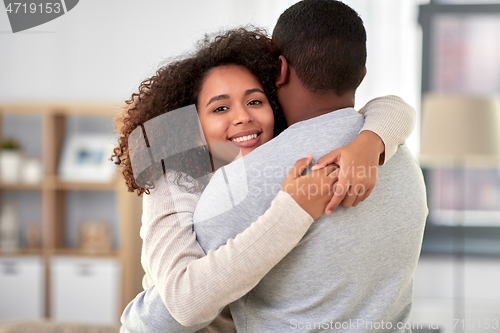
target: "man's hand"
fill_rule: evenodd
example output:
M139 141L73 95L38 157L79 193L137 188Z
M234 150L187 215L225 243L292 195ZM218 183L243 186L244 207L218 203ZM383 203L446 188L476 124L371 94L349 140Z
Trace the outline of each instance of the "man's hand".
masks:
M320 158L316 164L310 170L317 170L331 164L335 164L339 166L338 175L339 180L335 186L335 192L325 209L325 213L329 214L338 207L341 202L344 207L356 206L368 197L375 186L378 168L380 162L381 156L384 152L384 143L378 135L370 131L362 131L352 142L340 148L336 149Z

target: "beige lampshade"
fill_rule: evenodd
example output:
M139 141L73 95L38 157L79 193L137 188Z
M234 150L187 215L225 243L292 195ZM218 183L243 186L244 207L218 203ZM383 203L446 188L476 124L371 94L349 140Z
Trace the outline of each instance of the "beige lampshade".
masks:
M422 165L438 162L455 161L461 162L474 161L494 162L500 160L500 98L496 96L475 96L461 95L429 94L424 96L422 104L422 123L420 159Z

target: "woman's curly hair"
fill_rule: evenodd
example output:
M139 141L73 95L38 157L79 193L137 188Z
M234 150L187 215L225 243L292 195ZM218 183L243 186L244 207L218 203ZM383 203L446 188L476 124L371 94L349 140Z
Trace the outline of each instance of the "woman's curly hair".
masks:
M267 36L264 30L253 28L238 28L219 35L214 38L207 36L199 43L197 51L181 60L177 60L160 68L155 74L141 83L137 92L132 94L126 102L125 111L114 124L120 136L118 144L114 149L112 157L120 167L129 191L136 191L138 195L145 193L149 194L149 189L154 187L152 181L140 182L144 187L139 186L134 179L128 142L129 136L134 129L143 125L147 121L165 113L196 103L204 79L209 71L215 67L234 64L243 66L252 72L260 81L275 115L275 124L274 135L278 134L287 126L277 99L275 81L278 71L278 54L271 41ZM196 179L200 174L195 170L191 170L189 175ZM174 131L182 131L186 129L177 127L167 129ZM175 162L167 167L176 170ZM189 165L198 165L197 162Z

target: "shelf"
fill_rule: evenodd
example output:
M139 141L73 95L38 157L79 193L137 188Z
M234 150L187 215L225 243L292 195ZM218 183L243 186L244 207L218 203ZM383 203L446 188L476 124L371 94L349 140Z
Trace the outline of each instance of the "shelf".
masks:
M132 299L142 290L141 283L143 274L140 263L140 251L142 243L139 234L141 225L142 199L127 191L122 175L118 172L107 182L94 182L66 180L60 177L58 171L64 144L68 133L92 133L95 129L112 133L112 128L108 128L112 117L124 111L123 105L112 103L0 103L0 135L18 136L27 142L26 147L34 146L32 156L41 156L44 168L44 178L40 184L8 183L0 183L0 190L3 200L19 200L19 221L21 234L26 236L29 224L33 221L40 224L40 233L43 245L40 249L22 248L14 252L0 252L0 258L23 260L29 256L38 257L45 268L56 256L68 260L104 259L116 262L121 267L119 282L113 284L122 286L113 297L115 303L119 304L119 308L112 310L119 314ZM119 242L112 242L117 248L103 252L91 252L66 245L67 236L77 231L78 224L84 220L109 220L111 239L118 237ZM47 268L44 274L44 301L42 314L47 320L54 319L53 307L59 300L52 295L53 287L61 287ZM37 129L36 133L23 126L26 116L37 116ZM96 128L93 124L102 124L102 128Z
M44 182L37 184L9 183L4 183L0 182L0 190L11 191L39 191L43 189L54 190L72 190L95 191L102 191L115 190L116 186L116 177L113 177L109 182L97 182L73 181L65 180L56 176L49 176Z
M114 190L116 187L116 177L114 177L108 182L95 182L73 181L65 180L59 177L55 176L47 177L47 178L44 184L44 188L55 190L72 190L95 191L101 191Z
M38 249L20 248L20 249L14 252L1 252L0 250L0 257L13 257L22 256L43 255L43 250L39 248Z
M43 187L43 183L35 184L14 183L4 183L0 182L0 190L15 191L40 191Z
M22 103L2 103L0 106L0 113L9 113L21 115L22 114L36 114L52 116L53 115L61 115L68 116L72 115L87 116L112 117L122 110L121 104L99 103Z
M96 252L84 251L79 249L73 248L59 248L55 249L51 249L50 251L50 255L59 255L70 256L93 257L111 257L115 258L119 256L119 251L114 249L109 251L103 252Z

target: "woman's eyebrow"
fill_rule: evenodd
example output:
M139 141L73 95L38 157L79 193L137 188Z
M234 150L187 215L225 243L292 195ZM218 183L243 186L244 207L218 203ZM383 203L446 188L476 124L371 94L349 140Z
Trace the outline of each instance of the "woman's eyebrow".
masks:
M260 89L258 88L253 88L255 89L250 89L246 90L244 95L246 96L250 94L255 92L259 92L263 94L265 93Z
M206 106L207 106L213 102L217 101L218 100L225 99L229 99L229 95L225 94L221 95L219 95L212 97L209 101Z

